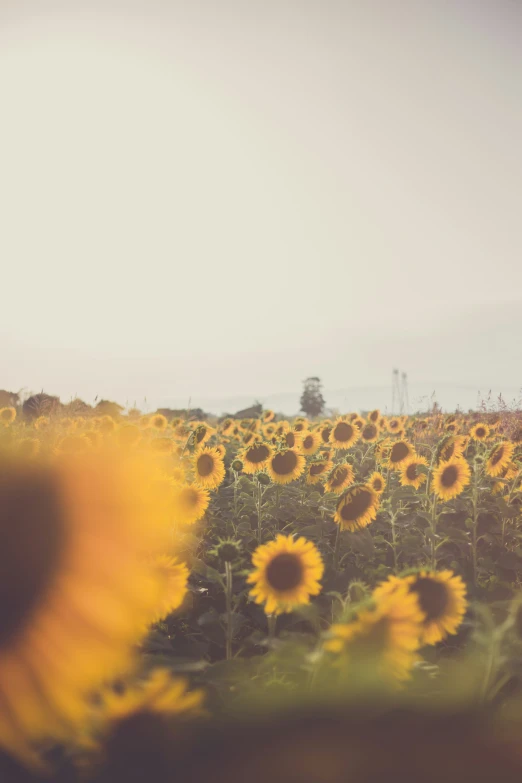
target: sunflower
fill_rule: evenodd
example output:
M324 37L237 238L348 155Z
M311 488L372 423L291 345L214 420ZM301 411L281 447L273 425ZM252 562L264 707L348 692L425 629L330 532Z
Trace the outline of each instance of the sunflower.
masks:
M225 469L223 461L215 449L206 447L199 450L194 454L193 461L193 465L196 483L208 489L215 489L222 483L225 477Z
M37 438L33 438L30 437L19 440L16 444L16 450L19 455L26 458L31 459L37 456L40 451L41 445L41 441Z
M456 421L449 421L445 426L445 431L451 434L456 434L458 433L460 428L459 425Z
M308 420L304 419L296 419L293 424L291 429L295 432L301 433L307 431L309 426Z
M337 419L332 428L329 437L329 441L334 449L348 449L353 446L360 436L360 432L355 423L348 422L343 419Z
M319 434L315 431L310 432L304 432L301 442L301 452L306 455L312 455L316 453L319 448L321 442Z
M5 426L9 426L15 419L17 414L15 407L5 407L0 409L0 424Z
M137 445L137 444L141 439L142 435L139 427L134 424L127 423L121 426L116 433L116 438L121 446L131 448Z
M433 491L444 501L450 500L460 495L470 481L471 472L469 465L465 459L461 457L456 457L445 462L441 462L436 468L433 475Z
M175 443L169 436L163 437L156 437L154 435L148 444L150 451L156 454L165 454L170 455L173 451Z
M381 600L406 585L410 592L415 594L424 617L422 624L422 631L420 639L422 644L432 645L444 639L449 635L454 635L461 624L467 607L466 594L466 588L460 576L455 576L451 570L433 571L422 570L418 572L401 577L391 577L385 582L380 584L373 593L376 600Z
M262 416L262 420L265 424L270 422L274 419L275 415L274 411L268 409L263 412Z
M297 478L303 473L305 466L305 457L294 449L284 449L275 453L268 461L266 465L266 470L274 483L282 484L286 484L291 482Z
M415 451L412 445L407 440L399 440L394 442L390 449L388 459L388 466L392 469L396 469L415 456Z
M383 464L387 463L389 458L389 454L393 444L393 440L388 437L384 438L377 443L375 447L375 457L376 461Z
M259 435L255 432L251 431L248 431L242 435L241 440L242 444L245 446L252 444L261 439Z
M341 494L345 488L351 484L354 479L354 471L350 463L337 464L332 470L325 484L325 490L330 493Z
M273 454L273 449L269 444L261 442L257 442L242 451L239 456L243 463L243 471L248 474L253 474L259 471L263 470L268 460Z
M385 479L379 472L375 472L367 479L367 483L379 496L384 491L386 484Z
M378 424L380 417L380 412L377 408L369 413L367 418L368 422L369 423L374 424Z
M445 437L438 445L436 453L436 462L447 461L457 456L461 457L467 444L467 439L462 436L450 436Z
M492 448L486 462L486 473L492 477L499 477L510 462L515 448L514 444L507 441L503 441Z
M354 484L345 491L340 497L337 504L334 520L344 530L354 531L366 527L376 518L379 504L379 497L376 491L368 484Z
M192 484L176 485L173 490L173 507L175 519L184 524L193 524L202 518L208 507L210 500L209 491L193 482Z
M148 422L148 426L153 429L160 431L164 431L168 426L168 420L163 414L157 413L150 417Z
M427 467L427 462L425 458L415 456L402 464L400 470L400 482L402 486L410 486L418 490L425 481L427 477L426 474L419 470L420 467Z
M340 656L340 662L346 660L365 666L375 666L382 678L403 681L409 679L414 665L418 659L417 651L420 645L419 640L424 616L420 609L416 596L408 591L405 585L401 589L360 609L352 622L344 624L334 624L330 630L330 637L323 646L327 651Z
M364 427L366 423L364 419L360 416L357 414L351 419L351 423L355 426L356 426L359 431L361 431L363 427Z
M474 440L481 442L486 441L490 435L490 428L487 424L479 422L473 426L470 430L470 437Z
M220 443L214 446L215 451L216 451L223 460L226 454L226 450L225 445Z
M67 434L58 443L53 452L58 455L65 455L76 454L84 452L90 448L91 444L88 438L86 438L84 434Z
M254 570L247 579L248 583L254 585L249 594L257 604L265 603L265 614L278 614L291 611L297 606L309 603L311 595L318 595L321 589L319 581L322 577L324 569L322 558L314 544L302 537L295 539L291 536L278 535L275 540L260 546L255 550L252 560Z
M276 437L281 437L284 433L290 429L290 426L287 420L281 420L275 427L274 433Z
M234 424L234 420L230 418L227 418L221 423L220 428L223 435L226 435L231 434L230 433L233 428Z
M402 434L404 429L402 421L396 417L389 419L386 423L386 427L389 433L396 435Z
M157 608L156 620L159 621L166 617L180 607L184 600L187 591L187 587L189 572L185 563L178 562L174 557L163 555L157 555L151 562L152 567L160 580L161 586L161 598Z
M333 466L332 460L327 459L319 460L309 463L306 473L306 483L311 485L316 484L321 482L325 476L329 473Z
M285 447L291 449L300 449L302 441L301 433L293 430L289 430L283 434L282 438L282 442Z
M112 455L83 455L49 463L12 460L2 465L0 472L0 631L0 744L23 757L27 752L25 737L61 736L62 726L83 720L86 694L107 678L115 675L130 663L130 647L142 637L161 597L159 580L144 555L156 547L166 545L170 523L165 495L156 486L147 465Z
M105 434L112 433L116 428L116 423L113 418L109 415L103 415L98 421L97 426L100 431Z
M49 428L50 424L50 419L45 416L39 416L34 422L34 428L39 431L45 430Z
M330 437L332 430L332 424L329 420L325 420L320 426L319 424L318 431L320 436L323 443L326 444L330 442Z
M265 437L265 438L269 439L273 437L275 435L276 427L274 423L270 423L265 425L264 424L263 430L262 430Z
M193 430L193 434L194 444L199 447L203 446L215 432L215 429L211 427L206 423L202 422L203 423L194 423L195 425Z
M361 431L361 440L366 443L371 443L375 442L378 438L379 434L379 429L377 425L371 422L364 425Z

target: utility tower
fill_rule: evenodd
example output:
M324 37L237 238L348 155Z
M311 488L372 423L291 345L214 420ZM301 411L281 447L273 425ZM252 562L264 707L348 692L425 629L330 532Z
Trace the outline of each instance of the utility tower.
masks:
M393 369L392 374L392 403L391 412L393 415L396 411L396 407L399 405L401 393L399 382L399 369Z
M392 374L392 404L391 413L396 415L397 411L401 415L404 413L409 413L409 399L408 390L407 375L404 371L400 374L398 369L393 369Z

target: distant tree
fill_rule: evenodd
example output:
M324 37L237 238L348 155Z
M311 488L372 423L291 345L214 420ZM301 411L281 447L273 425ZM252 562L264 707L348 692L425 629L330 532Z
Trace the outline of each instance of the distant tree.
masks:
M301 411L305 413L308 417L314 418L320 415L324 411L325 401L322 392L322 385L319 377L309 377L303 382L304 388L300 399Z
M20 403L20 397L19 393L11 392L4 390L0 390L0 408L7 407L17 407Z
M24 417L29 420L33 420L41 416L49 416L57 414L62 408L59 397L46 394L42 392L31 396L24 401L22 408Z
M124 409L122 406L115 402L107 400L100 400L95 407L95 411L97 415L108 415L114 418L118 418L121 414Z

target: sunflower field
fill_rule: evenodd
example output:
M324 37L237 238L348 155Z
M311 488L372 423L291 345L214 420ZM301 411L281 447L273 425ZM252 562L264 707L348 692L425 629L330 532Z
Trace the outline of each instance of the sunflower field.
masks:
M326 781L379 779L387 771L375 749L384 748L393 770L408 779L461 780L520 779L522 718L522 416L512 411L398 416L346 414L332 420L284 419L265 409L256 419L198 421L130 411L128 415L26 417L11 407L0 409L0 771L2 780L120 781L181 779ZM409 739L425 750L416 761L408 751ZM449 753L455 764L443 766L438 754ZM429 774L424 759L433 755Z

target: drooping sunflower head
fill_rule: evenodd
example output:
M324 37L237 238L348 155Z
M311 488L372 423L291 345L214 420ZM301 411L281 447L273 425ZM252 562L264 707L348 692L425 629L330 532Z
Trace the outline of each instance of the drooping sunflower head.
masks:
M381 473L375 472L368 478L367 482L372 489L379 495L384 491L386 484L385 480Z
M17 413L15 407L4 407L0 409L0 424L4 426L8 426L15 420Z
M447 461L455 457L462 456L468 440L462 436L456 436L448 435L441 440L437 447L435 457L435 461L438 463L442 461Z
M301 476L305 467L305 457L300 453L294 449L287 448L278 451L269 458L266 464L266 469L270 477L274 483L283 484L289 483Z
M454 421L450 421L448 422L447 422L444 429L447 432L454 435L458 433L460 428L458 422Z
M374 422L370 422L365 424L361 431L361 440L365 443L372 443L378 440L379 432L380 432L378 427Z
M394 442L389 451L388 464L390 468L394 469L398 468L407 461L415 456L415 450L409 442L405 440L399 440Z
M151 416L148 423L148 426L153 429L160 431L164 431L168 426L168 419L162 414L158 413Z
M306 473L306 483L311 485L321 483L330 472L333 466L332 460L326 459L321 459L309 463Z
M223 460L214 448L205 447L196 451L193 457L193 465L195 482L201 486L210 489L215 489L222 483L225 477L225 469Z
M265 423L271 422L274 419L275 415L274 411L270 410L271 409L267 409L263 412L262 417L262 421Z
M433 490L443 501L450 500L458 496L466 487L470 483L471 471L468 463L463 457L455 457L445 462L440 462L436 468L433 475Z
M378 424L380 416L380 412L377 408L368 414L368 422L374 424Z
M244 449L240 454L240 458L243 463L243 471L248 474L253 474L263 470L267 462L273 454L273 449L269 444L259 441Z
M334 467L328 477L328 479L325 483L325 491L337 494L341 494L346 487L353 483L354 477L354 472L351 464L347 463L339 464Z
M420 645L420 637L423 618L416 597L404 587L378 600L374 600L364 604L350 623L332 625L329 636L324 646L327 651L336 655L337 664L343 666L346 660L349 666L368 668L386 680L401 681L409 679L414 665L418 658L417 651Z
M247 582L253 585L250 595L258 605L264 603L266 614L278 614L291 611L297 606L309 603L310 596L319 594L321 587L319 581L322 577L324 568L321 556L314 544L304 538L295 539L291 536L278 535L276 539L257 548L252 559L254 570L247 578Z
M234 420L231 418L227 418L225 419L224 419L220 426L221 431L223 435L229 435L234 425Z
M481 442L485 441L489 438L490 434L490 427L485 423L479 422L471 427L470 432L470 437L474 440Z
M215 432L215 429L211 427L204 422L196 423L193 430L193 434L194 446L199 447L206 443L209 439Z
M318 430L321 440L323 444L330 444L330 436L333 428L332 424L329 420L325 420L319 425Z
M515 449L515 445L508 441L502 441L492 448L488 456L486 463L486 471L489 476L494 477L500 476L511 460Z
M329 435L329 441L334 449L349 449L356 443L360 436L360 431L354 419L354 422L349 422L342 418L338 418L334 424Z
M174 487L173 492L173 509L175 521L184 524L190 525L201 519L208 507L210 500L209 491L195 483L190 484L181 484Z
M255 432L249 430L242 435L241 439L241 443L245 446L252 444L260 440L260 436Z
M293 430L289 430L282 435L282 441L283 445L287 448L294 449L300 449L302 438L301 433L297 431Z
M392 577L377 587L373 595L379 600L388 595L402 589L404 585L416 596L423 616L421 639L422 644L433 645L451 635L455 634L462 622L467 606L465 586L460 576L455 576L451 570L435 571L422 570L402 577Z
M379 497L376 491L368 484L354 484L345 491L340 497L337 504L334 520L343 530L353 531L361 529L367 526L376 518L379 505Z
M321 442L320 435L315 431L307 432L303 433L301 444L301 452L308 456L316 453L319 448Z
M410 486L416 489L420 488L425 481L426 481L427 475L422 469L427 467L427 463L426 459L422 457L414 456L402 464L400 470L400 482L402 486Z

